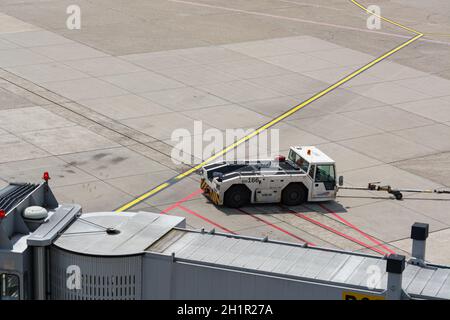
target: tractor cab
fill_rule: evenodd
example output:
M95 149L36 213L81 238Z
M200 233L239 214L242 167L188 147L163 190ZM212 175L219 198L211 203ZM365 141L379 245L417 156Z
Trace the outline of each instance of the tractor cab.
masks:
M313 146L300 146L298 147L291 147L288 157L288 160L295 166L307 174L308 178L307 181L309 193L308 197L309 201L323 201L335 199L337 190L335 161L317 148Z

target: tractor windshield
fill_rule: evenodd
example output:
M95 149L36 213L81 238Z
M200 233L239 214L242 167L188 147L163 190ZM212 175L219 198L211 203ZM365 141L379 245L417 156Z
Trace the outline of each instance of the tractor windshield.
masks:
M334 182L335 180L335 170L334 165L317 165L317 167L315 179L316 182Z

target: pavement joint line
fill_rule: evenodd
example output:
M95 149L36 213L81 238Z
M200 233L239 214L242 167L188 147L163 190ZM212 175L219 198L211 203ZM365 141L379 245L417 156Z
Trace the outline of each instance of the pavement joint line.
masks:
M345 9L342 9L329 6L317 5L311 3L299 2L292 1L286 0L279 0L277 1L282 2L292 4L296 6L307 6L311 7L320 8L337 11L345 11Z
M392 254L396 253L388 247L377 239L361 230L361 229L357 227L353 224L334 211L323 204L319 203L318 205L343 223L353 229L372 242L377 245L381 247L387 251Z
M450 226L448 222L442 221L442 220L419 211L412 206L407 206L402 203L399 203L398 205L408 210L410 210L416 213L424 216L430 219L440 223L446 226L444 229L449 228ZM420 200L424 201L423 199L428 199L426 198L422 198L420 199L414 198L409 197L412 196L414 194L412 194L404 196L404 198L408 198L409 200ZM435 201L435 199L432 200Z
M301 228L302 227L289 223L290 222L277 216L278 214L282 214L285 213L281 211L275 212L267 212L263 211L260 213L271 217L278 221L277 223L284 223L295 229L297 229L310 236L313 238L317 238L327 244L325 245L321 245L321 247L326 247L342 249L343 250L344 248L338 245L320 237L319 236ZM244 228L246 229L250 229L253 227L247 227L249 228Z
M63 102L54 101L51 97L47 97L46 94L49 93L61 97L59 94L41 85L37 84L14 73L0 66L0 70L1 70L20 79L40 88L44 89L44 92L37 92L23 84L18 84L0 74L0 78L9 83L21 89L45 100L50 102L50 106L57 106L93 123L91 127L82 126L89 130L100 135L99 133L89 129L97 125L118 135L135 142L135 144L140 145L153 150L169 158L169 155L149 145L150 144L158 142L173 147L162 140L156 138L134 129L103 114L100 114L93 110L83 105L72 99L63 98L67 100ZM69 107L67 104L72 104L78 107L89 109L89 111L95 113L95 115L106 119L98 120L92 118L79 111ZM108 125L108 120L114 125L123 127L131 132L135 132L138 137L134 137L125 132L123 132ZM141 134L155 140L147 142L140 141L139 137ZM128 146L110 139L102 135L104 137L126 148L130 147ZM143 153L133 150L134 151L146 157ZM70 120L79 126L83 125ZM168 166L166 167L170 169L174 169Z
M52 107L56 106L61 108L93 123L91 126L85 126L72 120L68 120L74 123L74 127L79 126L83 127L112 141L118 145L95 150L100 150L118 148L126 148L136 153L153 161L156 160L149 158L142 152L131 148L132 146L141 145L145 147L156 151L164 156L169 157L169 155L159 150L152 147L151 144L160 142L169 146L165 141L152 137L141 132L138 132L155 140L153 141L145 142L139 141L139 138L134 138L126 133L120 131L107 125L107 121L101 120L96 120L88 116L83 114L79 111L70 108L65 104L73 104L89 110L97 114L98 113L81 104L76 101L70 99L64 102L55 101L45 95L47 93L53 94L59 97L62 97L60 95L42 86L0 67L1 70L20 79L45 90L44 92L37 92L27 87L27 85L22 83L18 84L12 80L0 75L0 79L2 79L6 82L23 90L50 102L48 105L40 105L40 107L54 113L60 117L60 114L46 108L48 106ZM97 125L136 143L133 144L125 144L111 139L92 130ZM105 118L120 126L125 126L126 130L136 131L134 129L116 121L116 120L102 114L98 114ZM31 143L20 136L10 133L11 134L31 144ZM176 171L173 167L170 167L159 162L168 169ZM126 192L131 198L135 198L137 196ZM33 144L32 145L50 154L49 152ZM80 153L81 152L71 152L64 155ZM87 152L92 150L81 151L83 152ZM62 155L52 155L58 157ZM113 187L122 192L124 191ZM49 131L54 129L45 129ZM30 159L22 159L26 161ZM100 179L100 181L107 182Z
M322 215L322 216L332 220L337 223L347 227L349 227L355 231L361 234L365 232L360 232L356 226L352 225L349 225L352 223L347 224L348 221L344 222L345 219L338 219L338 220L331 218L325 214L326 215ZM316 213L320 214L322 213L304 204L301 205L312 213ZM365 204L358 206L353 207L353 208L357 207L361 207L365 205L368 205L381 202L384 201L391 200L389 199L382 199L384 200L373 202L374 203ZM284 209L296 211L291 208L284 206ZM374 237L369 234L365 233L365 234L374 238ZM375 246L373 247L378 247L381 243ZM316 205L321 206L321 203ZM328 211L328 209L324 208L323 209ZM389 244L385 242L384 242L384 244Z
M228 11L252 15L256 15L270 18L281 19L300 22L305 23L325 26L354 31L373 33L377 34L390 36L404 38L408 38L408 36L400 34L365 29L342 25L339 25L297 18L271 14L267 13L233 8L228 7L218 6L202 3L188 1L178 0L169 0L167 1L178 3L188 4L196 6L206 7L220 9ZM392 24L397 26L407 31L421 33L387 18L381 18L385 21ZM432 43L440 44L449 46L450 44L449 42L430 39L425 39L425 38L421 41ZM424 36L435 36L450 37L450 34L442 33L423 33ZM349 0L362 9L368 13L373 15L373 13L359 3L353 0Z
M81 184L85 184L101 182L104 183L119 192L130 197L130 198L134 198L133 194L126 192L120 189L106 181L96 176L82 168L72 164L64 160L63 156L73 154L79 153L81 152L62 154L56 155L52 154L48 151L39 146L38 146L22 137L15 134L11 132L6 129L2 129L7 133L14 136L19 139L20 139L36 148L45 152L49 155L47 156L31 159L23 159L15 161L0 162L0 165L5 164L14 163L33 160L36 159L40 159L53 158L57 159L61 161L66 165L75 167L82 172L94 179L87 181L83 182L74 184L70 184L60 185L56 187L59 188L69 187ZM109 150L115 148L119 148L120 146L115 147L111 147L99 149L95 149L100 151L105 150ZM3 178L0 179L10 184L10 181L7 181ZM82 151L85 152L89 152L93 150Z
M297 217L301 218L329 231L350 241L360 245L361 246L371 250L384 256L386 253L380 249L377 248L355 238L345 233L335 229L334 228L324 224L319 221L305 215L289 208L285 208L289 212ZM317 211L313 210L314 212L318 213ZM309 209L309 208L305 206L305 207Z
M256 220L262 222L267 225L290 236L298 240L311 246L316 246L316 245L288 231L283 228L280 227L275 224L268 221L260 217L256 216L256 214L251 213L244 210L240 208L237 208L237 210L243 213L252 217Z
M449 126L444 123L433 121L435 120L424 117L422 117L434 122L430 124L422 125L400 129L390 130L385 130L374 125L372 126L376 129L380 131L375 133L348 138L336 140L327 140L327 142L320 143L315 145L318 146L324 144L333 143L338 144L343 147L350 149L353 151L369 157L373 157L372 156L365 154L361 151L356 149L353 149L341 143L364 138L373 137L379 135L386 134L390 134L412 143L421 145L423 144L408 139L398 133L403 131L424 128L432 126L441 125ZM442 152L442 150L436 148L428 145L423 145L423 147L426 147L433 151L432 153L425 155L427 156L432 155L436 155ZM314 133L295 124L290 124L298 129L314 135ZM339 114L362 125L368 125L362 121L358 121L351 118L342 114ZM386 162L386 164L397 162L404 161L404 160L396 160L392 162ZM326 136L315 135L319 138L326 139ZM406 160L416 159L414 158L407 158Z
M348 26L334 24L292 17L271 14L262 12L247 10L233 8L229 7L219 6L203 3L189 1L179 0L168 0L168 1L177 3L188 4L196 6L220 9L232 12L243 14L255 15L270 18L287 20L310 24L318 25L335 28L348 30L353 31L373 33L403 38L407 38L408 36L400 34L384 32L365 29Z

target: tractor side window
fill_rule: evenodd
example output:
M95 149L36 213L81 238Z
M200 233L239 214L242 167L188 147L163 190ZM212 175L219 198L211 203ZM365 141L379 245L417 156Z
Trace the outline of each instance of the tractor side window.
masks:
M334 166L332 165L318 165L317 167L315 179L316 182L331 182L335 181L335 173Z
M311 165L309 172L309 176L314 180L314 177L315 165Z
M309 162L308 162L304 159L302 157L298 156L298 158L296 162L296 163L305 173L308 172L309 166Z
M306 173L307 171L308 173L309 163L309 162L304 159L299 155L293 151L291 150L289 154L288 159L291 161L296 165L302 170Z
M288 160L292 161L294 163L296 162L296 158L297 154L293 151L291 149L288 156Z
M19 300L20 294L20 284L18 275L2 273L4 274L0 274L0 300Z

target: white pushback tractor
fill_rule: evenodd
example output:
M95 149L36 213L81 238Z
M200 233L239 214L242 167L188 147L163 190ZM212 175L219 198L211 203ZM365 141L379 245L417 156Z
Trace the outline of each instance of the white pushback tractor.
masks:
M254 160L218 162L204 166L201 170L201 186L205 195L209 197L214 204L237 208L250 203L276 203L280 202L286 205L298 205L308 201L327 201L335 199L338 189L336 178L336 170L335 161L314 146L291 147L287 160L284 156L279 156L272 160ZM338 178L340 183L342 185L342 178Z
M317 202L334 200L339 189L388 192L397 200L403 200L403 192L410 193L421 193L450 194L450 190L436 189L402 189L394 188L389 185L380 185L380 182L370 182L365 186L343 186L343 176L337 178L335 161L314 146L300 146L291 148L287 159L283 156L278 156L272 160L250 160L217 162L202 167L200 171L201 179L200 186L206 196L216 205L223 205L234 208L238 208L250 203L282 203L289 206L299 205L305 202Z

